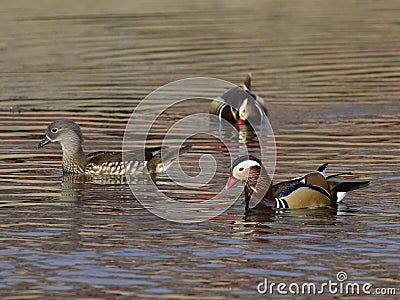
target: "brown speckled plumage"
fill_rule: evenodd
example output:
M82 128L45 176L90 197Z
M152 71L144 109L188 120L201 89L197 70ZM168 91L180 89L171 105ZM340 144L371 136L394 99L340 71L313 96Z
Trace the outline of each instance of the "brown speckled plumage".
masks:
M40 148L51 142L57 142L61 144L63 152L62 166L65 173L93 175L116 175L121 176L127 173L131 174L140 173L147 167L149 173L156 173L165 170L176 157L175 151L166 151L163 156L165 162L161 162L161 147L150 148L145 150L145 155L144 160L134 153L127 152L126 155L129 159L124 161L121 152L107 152L101 151L92 153L85 155L82 148L83 138L80 128L76 123L70 120L56 120L48 126L45 134L45 138L39 143L38 148ZM182 154L190 150L190 145L180 148L178 155Z

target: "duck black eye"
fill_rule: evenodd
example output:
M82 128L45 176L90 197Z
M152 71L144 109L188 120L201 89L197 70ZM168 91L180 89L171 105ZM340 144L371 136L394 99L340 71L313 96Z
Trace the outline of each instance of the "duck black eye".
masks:
M58 128L53 128L50 130L54 133L58 132Z
M241 172L245 170L243 169L245 168L241 167L239 168L239 172Z

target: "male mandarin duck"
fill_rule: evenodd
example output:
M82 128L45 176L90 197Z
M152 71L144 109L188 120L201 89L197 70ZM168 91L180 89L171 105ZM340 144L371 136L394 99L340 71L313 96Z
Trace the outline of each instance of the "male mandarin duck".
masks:
M251 74L248 74L243 85L232 88L228 90L221 96L211 102L210 109L210 114L214 114L221 118L222 118L233 124L243 125L249 122L253 123L254 122L259 124L264 117L263 114L267 115L267 110L263 99L255 94L251 90Z
M54 121L48 126L43 139L38 145L38 149L50 143L58 142L61 146L63 151L62 166L64 173L68 173L92 175L123 175L126 173L133 174L142 172L146 166L150 173L158 173L166 170L177 157L174 151L166 151L163 155L164 162L161 161L161 155L162 147L149 148L145 149L145 160L138 159L137 155L129 152L126 157L133 160L123 160L122 152L107 152L101 151L92 153L85 155L82 148L83 136L79 125L72 121L63 119ZM179 148L179 155L188 152L192 146L187 145Z
M278 209L296 209L307 208L330 207L337 208L337 203L341 202L345 197L347 192L369 185L370 181L340 181L332 179L348 173L341 173L329 176L324 175L328 164L321 165L317 170L300 177L273 185L264 167L259 159L253 156L242 156L234 161L231 168L231 175L225 188L229 189L239 181L244 182L245 188L245 194L246 210L253 208L250 204L250 200L255 201L257 209L266 207Z

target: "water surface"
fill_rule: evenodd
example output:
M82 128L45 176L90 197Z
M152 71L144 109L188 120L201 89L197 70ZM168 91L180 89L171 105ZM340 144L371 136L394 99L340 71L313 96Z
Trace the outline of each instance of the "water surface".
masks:
M339 1L329 2L301 1L203 2L87 1L43 1L39 6L35 2L3 1L0 10L1 95L0 128L0 217L0 293L3 298L59 298L64 297L109 298L233 298L247 298L257 296L257 284L265 278L272 282L324 282L335 279L339 271L346 271L350 281L369 282L375 287L399 287L400 244L399 207L400 66L400 4L396 1ZM274 180L279 181L301 175L328 161L330 173L352 171L357 178L373 180L368 188L352 192L338 211L319 210L245 217L241 200L217 218L197 224L172 223L150 214L132 195L125 183L90 182L76 183L61 174L61 148L55 144L36 151L46 127L53 119L71 118L81 125L85 138L84 151L120 150L125 126L135 106L151 91L171 81L192 76L210 76L241 84L248 71L253 73L253 90L268 101L270 119L276 135L278 158ZM211 185L191 191L182 190L161 177L161 188L182 200L190 201L211 197L226 184L229 159L220 141L205 134L193 138L193 151L184 158L189 173L197 174L196 161L201 153L212 153L222 165ZM183 116L208 111L206 105L186 105L170 109L154 129L152 145L158 145L171 124ZM21 112L10 113L9 106L20 106Z

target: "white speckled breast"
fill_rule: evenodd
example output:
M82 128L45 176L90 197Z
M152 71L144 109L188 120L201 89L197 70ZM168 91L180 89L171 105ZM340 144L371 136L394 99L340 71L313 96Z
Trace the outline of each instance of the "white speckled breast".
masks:
M67 173L82 174L86 173L85 172L85 170L79 163L72 159L68 157L67 157L63 159L63 171Z

